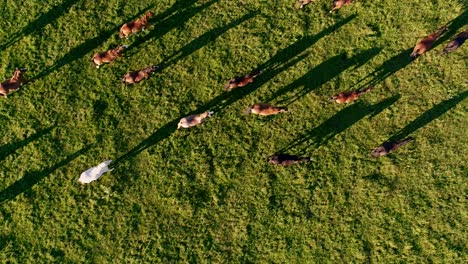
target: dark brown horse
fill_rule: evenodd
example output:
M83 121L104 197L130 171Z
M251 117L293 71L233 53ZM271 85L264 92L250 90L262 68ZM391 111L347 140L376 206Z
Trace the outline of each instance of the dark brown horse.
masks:
M154 17L154 12L150 11L148 11L144 16L134 21L129 22L125 24L120 28L119 35L120 38L128 38L129 35L136 33L141 30L143 30L148 27L149 27L149 20L153 15Z
M445 26L444 26L440 28L435 32L429 35L423 39L414 47L413 51L410 55L411 60L415 59L430 49L435 41L445 32L449 29Z
M373 86L371 86L367 88L366 89L353 91L343 92L335 95L330 98L330 100L340 104L344 103L348 103L353 101L357 99L362 95L368 92L373 89Z
M382 145L376 148L371 152L371 156L375 158L379 157L384 156L407 144L415 140L411 137L405 139L396 141L392 141L383 143Z
M123 83L130 84L138 83L143 80L146 79L148 79L150 74L154 72L155 70L159 68L159 66L158 65L154 65L143 69L142 70L130 72L123 75L122 80Z
M333 3L332 10L329 12L332 12L336 10L341 8L342 6L346 5L351 4L353 0L335 0Z
M229 80L229 81L225 86L225 90L228 91L229 91L235 88L240 87L246 86L248 84L253 82L256 77L262 73L262 71L256 70L248 74L241 76L235 77Z
M460 47L465 41L467 38L468 40L468 30L460 33L453 39L451 40L443 50L443 54L447 54L454 51Z
M310 162L311 160L311 158L307 157L301 157L293 155L285 154L275 154L267 159L269 163L278 165L287 166L298 163L303 162Z
M16 68L13 75L10 79L5 81L0 84L0 96L4 96L7 97L7 96L10 92L18 90L26 81L26 80L23 75L27 70L26 68L22 68L20 69Z
M101 67L99 66L105 63L109 63L115 60L119 57L120 57L124 49L128 47L127 45L119 45L119 46L113 49L100 53L95 53L92 58L92 62L96 68L97 68Z
M244 113L247 114L251 114L249 113L261 115L263 116L274 115L281 113L290 111L285 107L278 107L269 105L269 104L262 103L260 104L255 104L247 108Z

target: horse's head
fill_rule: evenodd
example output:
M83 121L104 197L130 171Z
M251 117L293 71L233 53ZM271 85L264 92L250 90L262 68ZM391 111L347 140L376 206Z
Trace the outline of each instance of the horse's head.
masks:
M155 71L161 67L158 65L154 65L149 67L148 67L144 69L144 72L149 73L151 73Z
M12 79L16 79L20 78L23 74L24 73L27 71L27 68L16 68L14 73Z
M229 80L227 84L226 82L225 88L224 86L225 91L229 91L236 86L236 82L237 83L235 78L233 78Z
M156 14L152 11L148 11L145 15L146 18L148 19L154 16Z
M279 113L288 113L289 111L290 110L286 107L282 107L279 109Z
M374 158L380 157L386 155L387 153L387 152L384 146L380 146L372 150L371 155Z
M126 45L119 45L118 47L114 49L117 54L119 54L125 49L129 47Z

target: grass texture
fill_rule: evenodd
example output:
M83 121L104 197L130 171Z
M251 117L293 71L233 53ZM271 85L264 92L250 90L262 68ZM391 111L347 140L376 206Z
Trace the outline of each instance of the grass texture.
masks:
M467 28L467 1L445 0L421 1L359 0L330 14L331 0L318 0L299 10L293 9L295 1L157 0L150 1L120 0L29 0L25 1L4 1L0 6L0 76L6 81L17 67L27 67L29 83L0 101L0 260L4 263L393 263L462 263L467 261L467 115L467 44L448 56L440 55L441 50L454 35ZM155 11L151 28L125 39L117 38L120 25L141 16L148 10ZM427 53L411 63L409 56L415 43L444 24L450 29ZM107 159L114 159L114 170L88 186L77 182L81 172ZM251 104L262 102L289 107L291 112L272 117L244 116L243 111ZM400 139L411 135L417 140L385 157L370 159L370 150L389 139ZM265 158L278 151L311 157L314 162L288 167L268 165ZM158 63L162 68L149 79L137 85L125 86L119 80L124 73ZM122 58L98 69L91 66L92 54L120 45L129 45ZM365 87L371 83L376 88L355 102L345 105L331 104L326 98L338 92ZM185 130L176 130L179 118L212 109L216 113L203 125ZM222 87L231 78L255 70L265 71L252 84L226 93Z

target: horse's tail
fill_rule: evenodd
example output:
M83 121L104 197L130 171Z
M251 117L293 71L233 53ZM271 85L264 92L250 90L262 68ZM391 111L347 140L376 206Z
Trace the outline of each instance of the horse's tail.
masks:
M153 72L160 68L160 65L152 65L151 68L151 72Z
M441 35L447 31L448 31L448 27L444 25L435 32L434 31L433 37L434 35L434 39L438 39Z
M370 86L366 88L358 91L357 94L358 96L362 96L360 95L370 92L374 87L375 86Z
M250 74L252 78L254 78L258 76L263 73L263 70L255 69L257 70L252 71Z

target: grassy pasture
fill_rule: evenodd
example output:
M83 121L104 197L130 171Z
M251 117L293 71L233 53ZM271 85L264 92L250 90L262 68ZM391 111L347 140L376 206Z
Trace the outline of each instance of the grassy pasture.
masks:
M456 33L467 29L468 14L466 0L405 1L389 0L370 1L360 0L330 15L331 1L318 0L297 12L292 1L160 0L156 1L28 0L24 1L4 1L0 6L0 75L5 81L17 67L28 67L27 77L34 81L0 101L0 261L7 263L67 263L71 262L118 263L346 263L357 262L462 263L467 261L467 132L467 44L447 57L439 53ZM417 41L445 24L450 29L430 51L411 63L408 57ZM143 15L148 10L153 10L152 28L124 40L117 38L120 25ZM289 107L292 112L269 118L242 115L244 108L259 101ZM267 165L264 158L278 151L313 157L313 162L284 168ZM115 160L114 170L90 185L79 185L79 173L107 159ZM331 94L375 84L375 90L349 105L335 105L326 100ZM140 85L124 86L119 82L122 74L154 64L161 64L161 70ZM416 141L383 158L370 159L370 150L389 139L398 139L414 136ZM119 45L130 45L123 57L96 70L89 62L93 54ZM226 93L222 88L230 78L258 68L265 71L251 85ZM175 130L181 116L214 110L216 114L201 126L186 130Z

